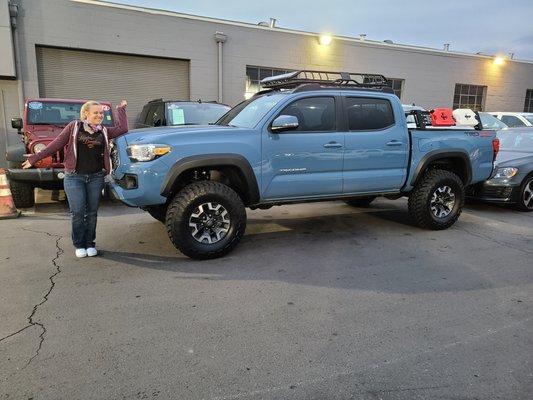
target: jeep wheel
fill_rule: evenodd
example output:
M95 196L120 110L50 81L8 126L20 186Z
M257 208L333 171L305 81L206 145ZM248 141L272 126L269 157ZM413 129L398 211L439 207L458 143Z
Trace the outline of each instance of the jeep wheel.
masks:
M521 184L517 203L515 204L515 208L520 211L530 212L533 211L533 176L527 176Z
M244 234L246 226L246 211L242 201L235 191L223 184L211 181L203 181L188 185L175 196L169 205L166 217L166 225L168 236L176 248L189 257L196 259L211 259L223 256L231 251L238 243Z
M460 216L464 202L464 187L460 178L454 173L444 170L431 170L426 172L410 194L408 202L409 212L416 223L421 227L436 230L441 230L446 229L453 225Z
M10 188L14 203L17 208L26 208L33 207L35 203L34 189L33 185L29 184L25 182L10 180L9 182Z
M143 207L143 210L147 211L153 218L163 223L165 223L166 220L167 204L164 204L160 205L156 205Z
M372 201L373 202L375 200L376 196L366 196L368 197L353 198L349 198L351 199L344 200L346 204L356 207L368 207Z

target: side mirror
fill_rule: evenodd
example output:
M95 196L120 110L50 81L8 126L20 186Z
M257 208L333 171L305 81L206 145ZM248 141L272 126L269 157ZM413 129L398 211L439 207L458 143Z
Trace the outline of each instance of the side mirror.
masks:
M299 122L297 117L290 115L280 115L273 121L270 128L272 132L278 133L284 131L297 129L299 126Z
M11 120L11 124L12 128L17 129L18 133L20 134L22 130L23 126L23 123L22 118L12 118Z

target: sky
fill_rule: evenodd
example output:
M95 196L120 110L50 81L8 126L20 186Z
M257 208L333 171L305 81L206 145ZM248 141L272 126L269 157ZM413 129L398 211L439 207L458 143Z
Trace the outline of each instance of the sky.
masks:
M450 50L474 53L494 54L514 52L514 59L533 60L533 0L438 0L331 0L327 1L279 0L257 1L221 0L113 0L113 2L174 11L185 13L252 23L268 21L270 17L276 18L278 27L315 32L330 32L335 35L358 37L362 32L371 40L392 40L396 43L424 46L442 49L444 43L450 43Z

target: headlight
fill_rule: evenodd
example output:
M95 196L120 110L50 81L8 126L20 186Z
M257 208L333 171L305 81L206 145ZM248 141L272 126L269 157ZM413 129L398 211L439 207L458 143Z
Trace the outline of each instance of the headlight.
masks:
M46 148L46 145L42 143L37 143L33 148L33 152L36 154L40 152Z
M493 177L493 178L498 179L509 179L516 175L518 172L518 168L512 167L507 167L503 168L497 168L496 173Z
M166 145L150 144L145 145L133 145L127 147L127 153L129 157L132 161L149 161L153 160L170 152L172 147Z

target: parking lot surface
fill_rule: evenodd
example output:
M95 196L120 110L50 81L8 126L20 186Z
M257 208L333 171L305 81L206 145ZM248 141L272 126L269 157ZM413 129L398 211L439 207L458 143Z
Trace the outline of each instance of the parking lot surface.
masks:
M97 258L75 259L65 203L41 203L18 219L0 221L0 398L5 399L395 399L529 399L533 397L533 215L489 205L468 205L456 225L447 231L425 231L410 224L405 200L391 201L379 198L369 209L352 208L341 202L302 204L249 212L247 234L234 252L222 259L199 262L184 257L171 246L163 225L142 211L104 202L100 212L97 243L102 254Z

